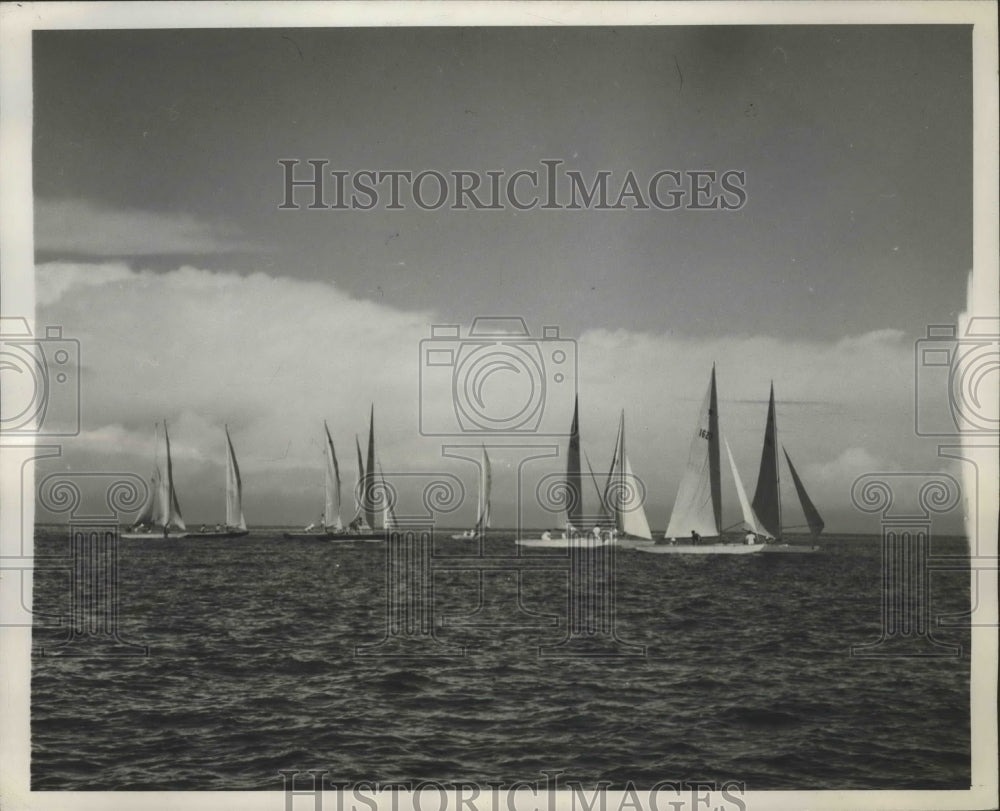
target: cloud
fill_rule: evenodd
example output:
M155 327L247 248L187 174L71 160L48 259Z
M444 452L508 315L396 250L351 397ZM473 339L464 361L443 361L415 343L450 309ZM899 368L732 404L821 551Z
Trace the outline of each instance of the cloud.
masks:
M379 456L387 472L449 471L462 476L474 494L471 465L442 458L442 442L479 443L480 437L429 438L420 434L420 408L440 422L454 423L453 366L441 369L420 388L425 359L420 350L436 320L434 312L406 311L349 296L334 283L181 268L165 273L133 270L121 263L81 264L61 262L37 267L38 322L63 325L64 335L81 340L83 436L67 444L66 459L75 469L124 469L147 475L152 459L154 421L169 420L182 504L195 520L216 520L222 493L223 424L228 422L246 482L248 519L262 524L313 518L321 498L322 420L329 422L344 473L346 502L354 476L354 434L366 440L369 406L375 404ZM713 361L717 364L722 430L733 449L747 489L753 493L771 381L775 380L780 436L830 527L851 525L850 486L858 474L892 465L901 469L935 469L940 462L912 431L913 348L898 331L882 330L833 342L790 342L744 334L709 340L622 330L591 330L560 345L576 348L583 447L601 475L610 458L621 408L626 411L630 461L647 488L649 518L655 529L665 527ZM513 524L517 466L498 452L494 473L497 523ZM554 383L552 357L541 352L548 383L547 420L568 431L574 387ZM524 378L505 370L484 386L489 405L509 407L523 394ZM728 471L724 470L724 519L738 511ZM565 463L560 455L534 469L557 470ZM536 509L527 509L526 520L548 520Z
M102 257L146 256L188 254L212 254L257 249L254 243L236 229L179 212L156 212L136 210L117 210L84 200L50 200L35 198L35 246L38 251L79 256Z

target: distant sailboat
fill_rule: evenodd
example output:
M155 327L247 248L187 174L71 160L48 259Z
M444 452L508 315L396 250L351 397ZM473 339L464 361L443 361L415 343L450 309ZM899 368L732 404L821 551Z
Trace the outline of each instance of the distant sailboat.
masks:
M151 487L146 501L136 520L128 531L121 533L120 537L124 539L177 538L187 537L186 527L180 509L173 483L173 475L169 436L166 422L164 421L164 436L166 456L166 473L161 472L159 461L159 438L158 423L155 430L154 451L154 469L150 479Z
M195 532L189 532L188 537L197 538L220 537L241 537L249 534L242 509L242 481L235 453L228 430L228 426L224 426L226 445L226 464L225 473L226 495L226 522L224 527L219 527L213 530L203 527Z
M326 421L324 421L324 511L317 522L312 523L300 531L284 533L286 538L299 539L303 538L320 539L330 539L343 532L343 525L341 517L341 480L339 466L333 441Z
M385 515L383 515L383 526L380 530L377 526L377 509L379 501L386 497L384 481L381 477L383 496L379 497L379 480L381 472L376 476L376 458L374 424L374 406L371 406L370 423L367 453L367 464L363 461L360 443L356 435L356 446L358 471L355 492L356 515L347 527L338 537L345 540L383 540L385 536Z
M492 474L490 461L485 446L483 446L479 473L477 511L477 519L474 527L460 534L452 535L452 539L474 539L483 536L486 530L490 528L491 516L491 496Z
M714 364L709 385L702 404L689 451L686 468L680 483L665 537L672 540L671 544L642 549L660 554L749 554L761 551L762 545L758 543L724 543L722 520L720 436L716 374ZM752 533L758 532L758 522L749 506L744 489L727 442L726 447L745 524ZM715 539L703 543L700 538ZM689 539L689 543L676 543Z
M547 532L540 538L517 540L518 545L563 548L578 545L597 545L617 542L621 540L642 541L652 540L642 501L642 496L625 451L624 411L622 412L612 465L604 490L601 494L602 512L614 526L613 530L597 525L588 533L580 528L582 512L582 475L580 461L580 445L578 405L575 405L568 449L565 485L567 493L567 523L561 538L554 538Z
M623 409L620 418L619 431L607 486L605 490L605 502L617 532L622 537L650 541L652 536L643 504L643 493L633 472L626 451L625 416Z
M780 479L774 387L772 382L770 390L768 411L757 486L753 501L753 510L759 518L765 534L779 543L768 545L766 552L788 551L803 552L815 551L818 547L811 545L789 544L784 533L788 528L783 522L780 488ZM811 536L815 539L824 530L825 524L813 502L809 497L801 480L783 446L782 451L789 467L798 500Z

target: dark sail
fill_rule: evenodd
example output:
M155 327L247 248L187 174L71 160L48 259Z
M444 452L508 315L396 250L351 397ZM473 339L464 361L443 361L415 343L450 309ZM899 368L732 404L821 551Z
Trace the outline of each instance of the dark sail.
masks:
M775 413L774 388L772 382L764 440L756 489L752 503L754 512L765 529L775 538L779 538L781 534L781 513Z
M786 450L782 447L804 515L812 535L817 536L821 533L824 528L825 524L814 504L808 496L799 476L796 471Z
M366 525L371 528L376 528L376 512L375 507L376 493L374 432L374 410L372 405L370 420L370 429L367 456L367 462L364 477L363 500L363 507Z
M566 473L567 497L568 501L567 506L568 521L575 527L579 528L581 523L582 509L582 486L578 408L578 400L574 406L574 411L570 434Z
M719 425L715 366L713 364L710 387L709 422L709 435L708 440L710 484L712 502L714 510L714 520L720 534L722 526L721 478L720 459Z

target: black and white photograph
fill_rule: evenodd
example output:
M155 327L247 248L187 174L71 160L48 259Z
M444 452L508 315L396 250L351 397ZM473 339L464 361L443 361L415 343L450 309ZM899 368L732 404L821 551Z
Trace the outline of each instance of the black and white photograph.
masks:
M0 41L0 382L0 804L9 809L180 808L393 811L753 811L772 808L997 808L997 569L1000 342L996 3L4 3Z

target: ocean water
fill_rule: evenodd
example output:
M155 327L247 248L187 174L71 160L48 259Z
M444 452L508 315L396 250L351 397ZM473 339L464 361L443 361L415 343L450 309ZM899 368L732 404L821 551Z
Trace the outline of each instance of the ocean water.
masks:
M969 635L960 628L935 628L939 642L961 646L961 655L936 658L857 658L849 649L880 637L882 573L879 539L831 536L820 554L682 557L616 551L613 576L615 641L566 653L570 573L564 552L531 549L532 560L477 572L476 543L436 539L424 628L410 626L422 647L383 644L389 619L386 544L282 540L278 530L256 530L243 540L121 541L118 570L121 640L149 647L148 656L34 656L32 676L32 785L35 790L281 790L279 770L327 769L332 780L538 781L542 770L563 771L560 780L650 787L659 780L742 780L748 789L967 789L970 780ZM68 613L70 579L65 569L42 567L35 572L35 649L53 649L67 634L55 616ZM933 615L962 613L970 604L968 571L932 573ZM38 530L35 555L66 554L66 529ZM490 556L517 556L512 534L494 533L484 543ZM966 565L962 539L934 539L933 554L950 554Z

